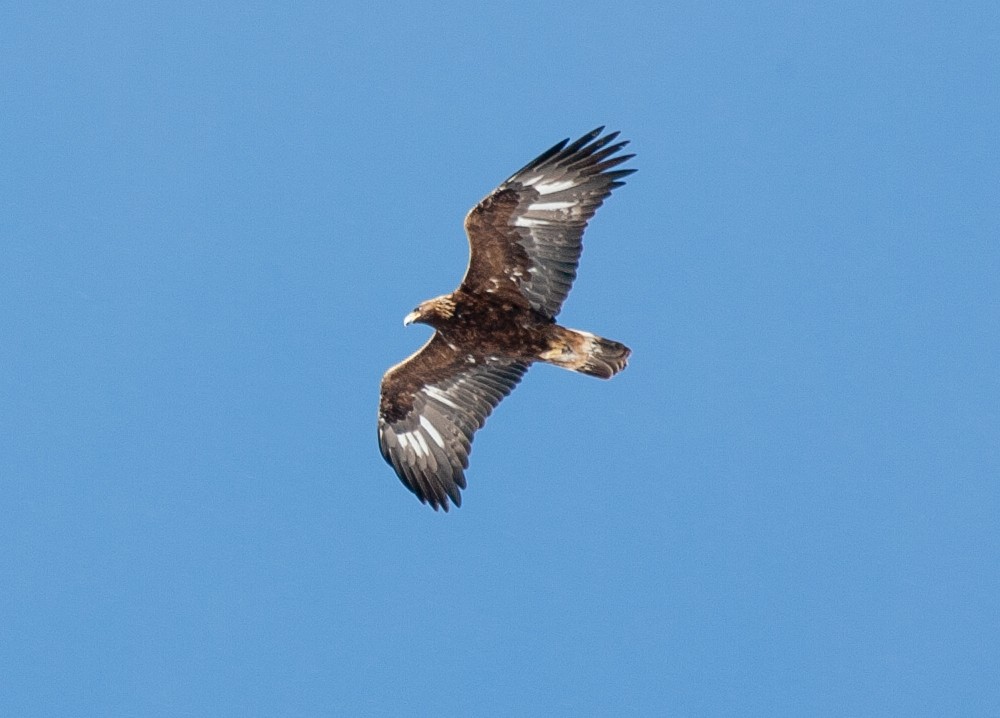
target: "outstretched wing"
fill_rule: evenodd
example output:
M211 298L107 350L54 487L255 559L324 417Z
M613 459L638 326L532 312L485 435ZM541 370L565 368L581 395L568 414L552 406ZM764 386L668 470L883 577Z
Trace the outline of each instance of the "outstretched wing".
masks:
M470 245L470 262L461 287L467 291L497 294L523 306L528 305L545 316L555 318L572 286L582 248L582 236L589 220L613 189L625 183L620 180L636 170L612 170L635 155L616 155L628 142L611 143L620 133L613 132L601 137L602 126L570 144L564 139L509 178L469 212L464 222Z
M378 431L381 453L403 482L422 502L448 510L450 500L457 506L461 505L460 489L467 487L464 475L475 431L482 427L491 411L518 383L528 367L523 363L461 355L435 333L431 340L415 354L387 372L382 381Z

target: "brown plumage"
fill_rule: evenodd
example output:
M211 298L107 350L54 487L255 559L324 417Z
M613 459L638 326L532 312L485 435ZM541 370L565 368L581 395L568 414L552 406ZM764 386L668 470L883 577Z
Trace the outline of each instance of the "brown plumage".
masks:
M555 319L576 275L585 226L608 195L635 169L612 169L633 156L617 154L628 142L612 143L618 132L601 136L601 127L570 144L564 139L510 177L472 209L464 220L470 246L469 265L462 283L455 292L423 302L403 321L429 324L437 331L418 352L389 370L382 379L378 430L381 453L403 482L423 502L448 511L449 500L459 507L473 435L498 403L512 390L532 363L542 361L593 376L609 378L625 367L631 350L622 344L555 324Z

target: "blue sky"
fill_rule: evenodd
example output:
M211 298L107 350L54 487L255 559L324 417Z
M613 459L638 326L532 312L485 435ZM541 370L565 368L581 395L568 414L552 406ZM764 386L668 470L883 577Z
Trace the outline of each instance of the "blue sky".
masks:
M1000 149L1000 14L995 3L705 3L359 4L125 3L21 3L0 11L3 52L0 187L0 714L14 716L995 715L1000 712L1000 533L1000 340ZM374 435L380 374L426 340L429 328L400 325L418 301L453 289L466 266L463 214L494 185L554 142L605 123L631 140L639 172L602 207L587 233L580 275L560 320L630 344L632 365L610 383L536 366L477 437L463 508L444 516L418 504L381 460Z

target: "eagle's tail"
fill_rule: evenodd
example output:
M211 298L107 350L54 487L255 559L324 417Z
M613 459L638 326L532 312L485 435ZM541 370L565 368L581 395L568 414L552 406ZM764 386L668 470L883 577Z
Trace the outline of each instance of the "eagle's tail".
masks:
M552 327L553 331L549 341L549 348L540 354L540 359L547 362L564 368L600 378L609 379L625 368L631 350L621 343L603 338L587 332L569 329L557 325Z

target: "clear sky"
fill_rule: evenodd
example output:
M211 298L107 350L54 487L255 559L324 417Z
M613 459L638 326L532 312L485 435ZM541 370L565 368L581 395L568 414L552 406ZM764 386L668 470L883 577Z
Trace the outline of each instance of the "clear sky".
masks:
M0 716L983 716L1000 714L1000 148L1000 10L995 2L443 3L300 3L287 7L228 2L5 3L0 20ZM463 214L506 176L553 143L605 123L631 140L638 172L601 208L587 233L579 278L560 320L631 345L632 365L610 383L536 366L477 436L463 508L446 515L420 505L380 458L374 422L381 373L424 343L431 330L400 321L421 300L452 290L466 267Z

